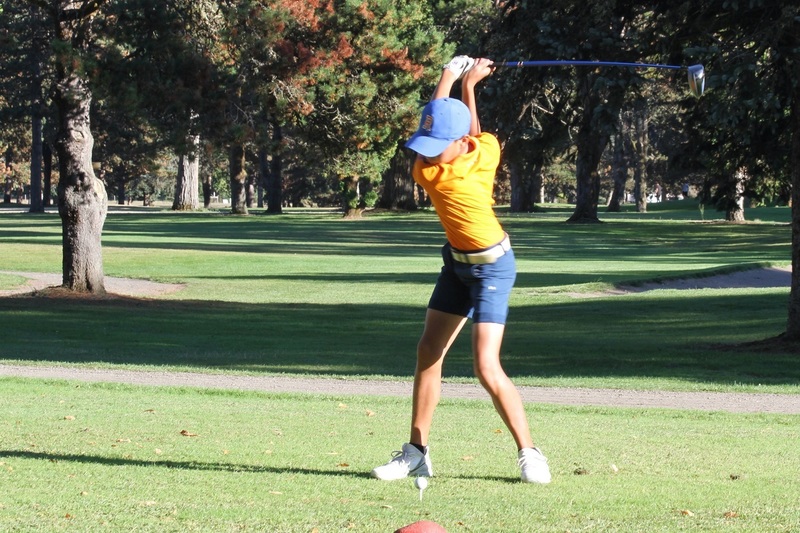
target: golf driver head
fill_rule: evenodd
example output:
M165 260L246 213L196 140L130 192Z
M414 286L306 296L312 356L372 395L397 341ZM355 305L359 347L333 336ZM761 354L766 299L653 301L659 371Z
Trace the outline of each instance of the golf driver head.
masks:
M705 86L705 77L703 65L691 65L687 68L689 85L692 92L695 96L702 96Z

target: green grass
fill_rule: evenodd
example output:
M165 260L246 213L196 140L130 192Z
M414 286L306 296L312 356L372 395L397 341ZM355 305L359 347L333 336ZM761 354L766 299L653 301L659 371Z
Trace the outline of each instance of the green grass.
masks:
M389 451L405 438L409 401L388 398L263 394L7 379L0 381L0 395L16 400L5 405L0 425L0 529L18 531L269 531L273 532L388 531L420 519L434 520L452 531L793 531L800 527L800 497L797 417L649 410L530 406L529 416L539 442L550 458L554 480L548 487L519 484L513 444L488 401L444 401L437 412L432 453L436 473L421 503L409 480L389 483L367 478L370 468L387 460Z
M5 378L0 383L0 531L268 531L272 532L387 531L420 519L434 520L453 532L569 531L794 531L800 529L800 496L797 416L528 405L535 439L549 457L555 481L547 487L519 484L513 442L488 401L443 401L433 424L432 451L436 474L421 503L410 481L387 483L369 479L368 472L406 439L410 399L217 391ZM0 298L0 360L20 364L51 364L358 378L409 379L427 300L439 268L442 232L433 213L371 216L361 221L343 221L335 214L295 212L279 217L231 217L212 212L183 214L141 209L112 209L104 230L105 274L185 284L184 290L161 297L88 300L45 297ZM699 210L687 201L652 206L646 215L629 212L603 216L604 225L564 225L568 213L556 205L534 215L502 214L502 222L512 235L519 271L504 348L504 366L517 384L799 393L800 367L796 354L741 345L779 334L786 327L788 288L668 291L612 296L597 293L616 285L790 263L789 211L778 207L747 212L762 223L738 225L699 221ZM61 258L59 217L0 213L0 271L59 272ZM468 335L461 335L448 358L444 372L451 381L473 381ZM18 286L20 279L0 274L0 287Z
M0 345L0 358L32 364L59 362L97 365L120 365L212 371L410 378L425 306L440 265L441 227L432 213L374 215L359 221L344 221L335 214L295 212L284 216L231 217L214 213L182 214L158 211L134 210L109 215L104 232L105 274L187 284L184 290L155 299L87 301L28 298L1 299L0 308L5 329L16 332ZM502 222L512 235L519 270L504 348L504 365L519 384L687 390L738 390L797 392L800 366L791 350L764 355L756 348L734 350L735 345L776 336L786 327L788 288L649 292L624 296L587 297L618 284L707 274L770 264L786 265L790 257L790 228L784 221L738 225L651 219L655 214L624 213L600 225L568 225L557 211L534 215L502 214ZM0 258L0 270L60 271L60 228L57 216L0 214L0 239L6 252ZM448 357L445 372L453 380L473 380L468 336L463 334ZM750 210L752 216L777 219L789 211L766 207L763 214Z

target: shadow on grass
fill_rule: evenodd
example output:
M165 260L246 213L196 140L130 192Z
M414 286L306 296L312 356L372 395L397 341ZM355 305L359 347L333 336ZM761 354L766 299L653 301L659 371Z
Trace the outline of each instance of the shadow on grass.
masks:
M425 312L423 308L384 304L254 304L204 301L172 301L119 298L91 300L32 296L0 299L0 314L6 335L0 344L0 359L46 362L125 364L225 370L256 373L281 373L341 376L411 376L414 370L416 345ZM792 347L771 352L742 348L740 344L779 334L786 325L786 295L770 293L705 293L697 295L614 297L512 306L503 347L503 365L520 385L527 379L563 377L605 378L652 377L725 384L768 385L800 383L800 360ZM464 331L444 361L446 377L473 377L469 333Z
M521 484L522 482L520 477L502 476L478 475L449 475L442 476L437 473L437 477L442 478L447 478L465 480L493 481L506 483Z
M144 460L125 458L116 458L82 454L67 454L36 452L21 450L0 450L0 457L50 461L55 462L69 462L93 464L104 466L116 466L158 468L247 473L301 474L306 475L337 476L370 479L369 473L349 471L340 469L332 470L312 469L292 467L283 468L270 466L228 463L210 462L155 460Z

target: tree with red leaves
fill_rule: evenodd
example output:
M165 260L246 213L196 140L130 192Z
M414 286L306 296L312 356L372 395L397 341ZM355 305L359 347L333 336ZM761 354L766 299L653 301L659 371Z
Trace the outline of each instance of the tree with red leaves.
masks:
M319 2L318 17L304 38L291 42L293 55L301 59L301 67L291 81L303 98L290 103L294 113L293 122L298 125L297 132L318 150L322 160L322 172L340 188L346 217L357 217L378 198L373 189L396 151L399 140L415 129L421 101L426 98L439 71L451 52L435 25L426 3L414 1L371 0L357 4L350 2Z

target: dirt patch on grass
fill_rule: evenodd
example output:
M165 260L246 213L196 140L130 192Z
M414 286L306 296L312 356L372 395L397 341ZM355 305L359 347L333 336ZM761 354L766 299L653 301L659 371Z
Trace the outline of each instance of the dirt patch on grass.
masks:
M0 364L0 376L70 380L86 382L110 382L149 386L169 386L243 390L273 393L299 393L328 395L338 397L360 395L411 398L412 382L345 379L321 379L284 376L262 376L185 372L143 371L56 366L29 366ZM749 413L800 414L800 395L755 393L686 392L548 387L521 387L517 388L525 403L582 406L673 409ZM441 397L489 401L489 396L479 384L443 382Z
M624 285L617 288L622 292L642 292L661 289L688 290L699 289L761 288L772 288L783 287L790 288L792 271L791 267L766 267L708 276L667 280L660 282L645 283L635 286Z
M703 277L676 279L659 282L644 283L639 285L621 285L612 290L592 293L570 293L577 298L585 298L615 295L619 295L665 289L689 290L693 289L758 288L785 287L791 288L791 267L768 267ZM108 298L117 295L136 297L155 297L180 291L186 285L162 283L139 279L108 277L104 278ZM0 297L21 294L46 291L45 294L55 297L69 297L71 292L60 287L62 280L60 274L2 271L2 273L20 276L28 279L25 284L10 290L0 290ZM72 297L81 297L73 293Z
M146 280L105 276L105 287L107 294L102 296L81 294L62 288L62 274L4 271L2 273L27 278L26 283L15 288L7 290L0 290L0 297L39 292L43 295L64 298L112 298L116 295L135 297L155 297L176 292L184 288L185 284L176 284L162 283Z

